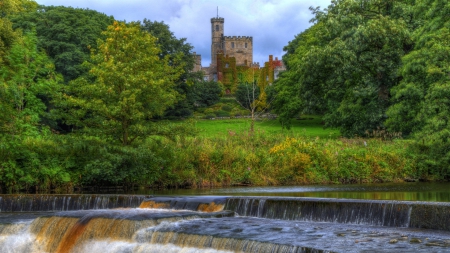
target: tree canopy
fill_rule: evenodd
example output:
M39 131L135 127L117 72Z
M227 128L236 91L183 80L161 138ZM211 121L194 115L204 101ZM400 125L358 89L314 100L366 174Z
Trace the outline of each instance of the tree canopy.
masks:
M91 62L84 63L90 67L89 77L81 77L70 83L61 101L62 105L67 107L69 113L65 114L67 123L75 125L98 136L102 135L111 140L127 146L137 139L141 139L154 133L151 120L153 116L161 115L166 109L177 101L177 94L174 88L175 82L183 72L181 67L171 66L168 57L160 58L160 49L156 43L157 39L148 33L141 31L139 24L126 24L115 21L104 33L106 40L98 40L98 50L92 51Z
M68 82L86 73L88 69L82 66L83 62L89 60L90 52L90 48L97 48L96 40L103 37L101 32L114 22L114 18L93 10L59 6L39 6L37 11L25 13L11 17L15 28L19 28L27 32L35 30L38 38L38 46L40 50L44 50L53 60L57 71L63 75L65 82Z
M410 34L406 22L397 14L399 8L405 8L402 1L365 1L361 2L341 0L332 2L326 10L312 9L315 16L313 26L301 34L284 49L288 52L284 58L289 71L283 75L278 82L278 100L275 104L284 121L288 122L288 118L295 113L320 112L324 114L324 120L327 126L339 128L345 136L364 135L366 131L383 127L386 119L386 111L390 104L390 89L399 83L398 70L401 63L401 59L411 44Z

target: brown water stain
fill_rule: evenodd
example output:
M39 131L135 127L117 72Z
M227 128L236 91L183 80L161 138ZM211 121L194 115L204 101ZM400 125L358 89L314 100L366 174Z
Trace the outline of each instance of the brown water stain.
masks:
M64 236L69 229L74 226L79 219L78 218L60 217L52 217L48 218L38 218L38 221L33 222L31 230L37 232L36 240L45 251L50 252L55 252Z
M168 203L161 202L149 201L144 201L140 204L139 208L144 208L165 209L170 208L170 204Z
M82 222L78 222L72 226L64 235L58 246L58 247L55 252L58 253L65 253L70 252L73 247L74 247L78 240L84 232L89 223Z
M224 204L215 204L215 202L210 202L212 203L207 203L201 204L199 205L197 211L206 212L218 212L223 210L224 208Z

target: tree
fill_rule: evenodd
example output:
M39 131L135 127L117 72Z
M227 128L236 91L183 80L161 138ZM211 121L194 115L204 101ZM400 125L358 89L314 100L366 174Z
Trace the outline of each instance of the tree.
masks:
M61 77L56 73L52 62L44 52L38 50L36 45L37 39L35 33L27 33L23 35L18 34L5 58L6 64L0 66L0 190L5 189L9 191L27 189L32 186L50 187L63 182L67 182L71 179L66 172L62 170L62 163L55 158L55 146L48 127L43 120L48 110L49 99L55 96L60 89Z
M302 68L306 68L308 63L304 61L303 57L308 54L314 54L312 51L323 46L327 42L320 39L325 32L323 23L318 23L296 36L293 41L289 42L283 49L286 53L283 57L283 61L286 67L287 71L283 72L273 86L274 94L274 101L272 106L274 111L277 115L283 127L290 128L291 119L299 113L324 114L326 110L325 92L318 83L318 80L322 80L327 76L327 71L305 72Z
M98 136L103 136L114 142L118 142L125 146L130 144L139 139L144 139L149 135L157 133L157 126L149 120L156 116L162 115L165 110L177 101L177 94L174 88L175 82L183 72L182 65L175 66L170 64L168 57L161 59L159 55L161 51L156 43L157 39L148 33L141 31L139 24L133 23L128 25L115 21L113 25L108 27L105 33L106 41L98 40L98 50L92 52L91 63L86 63L90 68L89 77L80 77L69 84L60 105L68 109L67 113L63 113L67 123L75 125L86 132Z
M311 109L324 112L323 118L327 126L340 128L342 134L346 136L365 135L366 131L384 127L385 113L390 104L390 89L398 84L399 78L397 70L401 64L401 58L407 51L411 42L407 24L398 13L402 13L403 8L407 9L404 5L404 1L389 0L361 1L342 0L333 2L326 10L313 9L315 25L297 40L299 44L293 55L287 58L291 73L283 77L294 79L277 83L283 85L298 85L294 92L300 100L297 104L293 103L285 108L297 113ZM293 47L288 47L291 52Z
M206 81L197 79L193 83L190 90L187 94L187 100L191 102L194 107L207 107L215 104L219 102L221 95L223 92L223 87L218 82L212 81Z
M4 58L8 53L9 50L20 33L17 33L13 28L10 19L12 15L19 13L24 16L28 12L34 11L37 5L37 3L33 1L25 0L2 0L0 3L0 66L4 64Z
M25 35L17 38L6 58L9 65L0 66L0 92L1 96L0 105L2 109L0 113L0 133L6 133L19 136L23 135L38 134L41 119L47 108L43 96L51 97L59 90L58 77L54 70L54 66L45 54L38 51L36 46L37 40L35 35L29 33Z
M265 78L266 72L262 75L259 69L252 68L248 68L248 69L240 73L238 86L235 93L236 100L241 106L245 108L249 111L251 115L251 120L250 131L251 135L254 131L254 122L257 116L257 112L262 112L268 108L268 103L266 103L266 97L261 95L265 94L265 90L266 86L261 85L261 79Z
M180 117L178 116L189 116L193 114L194 104L188 98L189 94L192 89L192 84L197 80L201 80L202 76L203 75L197 76L197 73L192 72L194 65L194 58L191 52L193 46L187 43L185 38L177 39L170 30L169 26L163 22L151 21L147 19L144 19L141 25L143 31L145 31L157 38L157 44L161 49L159 56L162 59L168 57L170 65L177 66L182 63L184 71L176 81L176 85L175 88L179 95L178 102L168 108L163 116L169 117L172 116Z
M419 165L423 170L424 177L430 174L440 177L450 177L450 125L449 121L450 109L450 15L450 3L445 0L418 0L414 6L415 16L421 25L413 33L414 46L413 51L402 59L403 65L400 70L403 78L399 85L392 90L394 103L386 113L389 117L386 123L390 130L402 132L406 135L412 135L416 141L421 156L418 160Z
M425 98L434 84L441 84L448 80L448 67L449 61L448 46L449 48L448 39L450 27L450 20L447 15L450 9L447 1L423 0L417 2L414 8L415 12L415 19L419 20L422 25L413 33L414 47L411 53L402 58L403 65L400 70L403 78L399 85L392 90L393 96L393 105L387 113L389 117L386 123L392 131L399 131L407 135L419 131L424 127L425 121L428 117L420 117L421 111L427 104Z
M89 59L90 55L90 48L96 48L96 41L100 38L105 39L101 32L114 22L114 18L93 10L59 6L40 6L36 12L22 13L11 18L13 23L14 28L19 28L26 32L36 31L38 39L38 46L40 50L44 50L54 61L55 65L57 71L62 74L66 83L77 78L85 73L89 70L81 64Z

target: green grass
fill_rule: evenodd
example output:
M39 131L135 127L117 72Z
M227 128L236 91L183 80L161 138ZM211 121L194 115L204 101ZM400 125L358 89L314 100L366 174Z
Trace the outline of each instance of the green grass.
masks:
M291 128L290 130L282 129L281 125L278 120L261 120L255 122L255 131L257 131L269 134L278 134L282 133L291 134L298 134L312 137L329 138L333 139L340 136L339 130L326 128L325 130L323 127L321 118L317 116L305 116L300 119L293 119ZM251 119L229 119L225 120L199 120L196 122L196 126L199 131L199 135L205 137L217 137L229 135L229 131L233 132L237 134L249 131L250 127Z

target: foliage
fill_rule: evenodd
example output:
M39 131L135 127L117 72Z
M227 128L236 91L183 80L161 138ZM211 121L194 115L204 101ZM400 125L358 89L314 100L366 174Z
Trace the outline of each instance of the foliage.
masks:
M142 32L138 24L127 25L115 21L104 33L106 41L99 40L98 50L92 52L91 58L92 64L88 64L91 68L90 72L91 78L81 77L70 83L61 99L61 106L67 107L68 113L63 113L67 123L75 125L89 134L106 137L109 141L128 145L137 139L143 140L149 135L158 134L158 125L149 119L162 114L167 108L175 103L177 99L177 95L173 88L177 79L182 72L180 68L169 64L167 57L163 59L159 58L160 49L156 44L156 38L145 32Z
M423 155L421 165L424 175L429 175L450 177L450 144L450 126L448 118L450 111L449 91L450 87L450 2L441 0L419 0L414 7L416 19L422 22L413 35L415 45L413 51L404 57L401 71L404 78L399 85L393 89L393 100L395 104L387 111L389 118L386 123L392 131L399 131L407 135L412 134L417 142L417 151Z
M223 87L218 82L212 81L194 81L190 93L188 93L188 98L190 98L193 103L194 107L207 107L218 103L223 92Z
M410 143L405 141L384 142L376 139L367 140L363 139L327 139L313 138L300 135L291 135L283 138L283 135L258 132L251 136L244 132L213 138L204 138L200 137L177 142L177 146L171 146L174 150L174 158L168 165L168 169L178 176L172 183L196 187L209 186L223 186L244 184L261 185L283 185L325 183L345 183L388 182L402 180L406 178L416 178L418 174L415 165L408 148Z
M239 83L235 95L236 99L240 105L249 110L254 106L257 106L254 104L258 103L257 100L259 97L260 91L259 87L255 84L249 83Z
M39 49L43 50L53 59L57 71L62 74L66 83L86 73L88 69L82 66L83 62L89 60L90 48L96 48L96 40L103 37L100 33L105 30L107 26L112 24L114 20L112 16L108 16L93 10L59 6L39 6L38 11L17 15L12 18L15 27L27 31L35 30L38 38L38 45Z
M290 185L294 184L386 182L408 179L441 180L450 178L450 133L448 119L450 112L450 14L450 4L444 0L379 0L367 1L333 0L327 10L311 9L315 15L313 26L295 37L284 49L287 54L282 58L288 70L273 84L273 67L270 59L263 69L235 66L235 58L219 57L223 83L203 81L201 73L191 72L194 60L191 54L192 46L183 39L177 39L165 23L146 20L142 23L114 23L112 18L94 11L61 7L45 7L28 0L3 0L0 6L0 192L69 192L91 186L198 187L248 184L257 185ZM188 117L193 113L208 118L249 115L251 119L162 122L163 117ZM73 131L62 134L49 127L49 117L73 126ZM270 107L278 114L280 121L271 120L257 121L255 115ZM236 100L229 94L221 97L226 89L236 94ZM413 137L409 140L391 139L403 136ZM361 136L350 139L339 137L341 133L347 136ZM305 116L305 113L318 113L319 117ZM293 128L288 132L279 126ZM64 85L58 71L63 73Z
M389 90L397 84L399 79L397 72L403 55L410 42L409 30L405 22L397 16L398 8L403 7L402 1L368 1L360 2L343 0L333 2L326 10L312 9L317 23L292 42L299 45L290 45L285 49L291 52L296 48L293 54L285 57L288 67L288 71L277 84L281 86L278 92L278 111L282 112L284 122L289 123L287 118L298 112L324 112L324 120L327 126L338 127L345 136L364 135L365 131L384 127L385 113L390 104L389 99L390 95Z
M168 58L169 65L182 67L183 71L175 82L176 84L174 88L178 93L178 101L172 106L166 109L165 114L166 117L187 117L192 115L194 108L194 101L192 97L193 90L192 83L195 83L202 79L202 73L191 72L194 66L194 58L191 52L193 47L188 43L187 44L185 38L177 39L170 30L168 25L163 22L152 21L144 19L141 25L142 30L149 33L153 36L157 38L156 44L160 47L161 50L159 54L160 59Z
M54 70L54 66L45 54L38 51L36 46L37 40L35 34L26 34L17 38L6 57L8 64L0 67L0 94L2 98L0 101L0 134L8 134L22 137L32 135L38 135L41 127L41 119L46 110L46 105L43 97L48 98L54 96L60 88L58 82L59 78Z
M35 10L37 5L36 1L22 0L2 0L0 3L0 66L4 64L5 59L4 58L13 44L16 39L17 35L20 35L20 31L18 34L13 28L10 20L11 16L20 13L20 15L24 15Z

